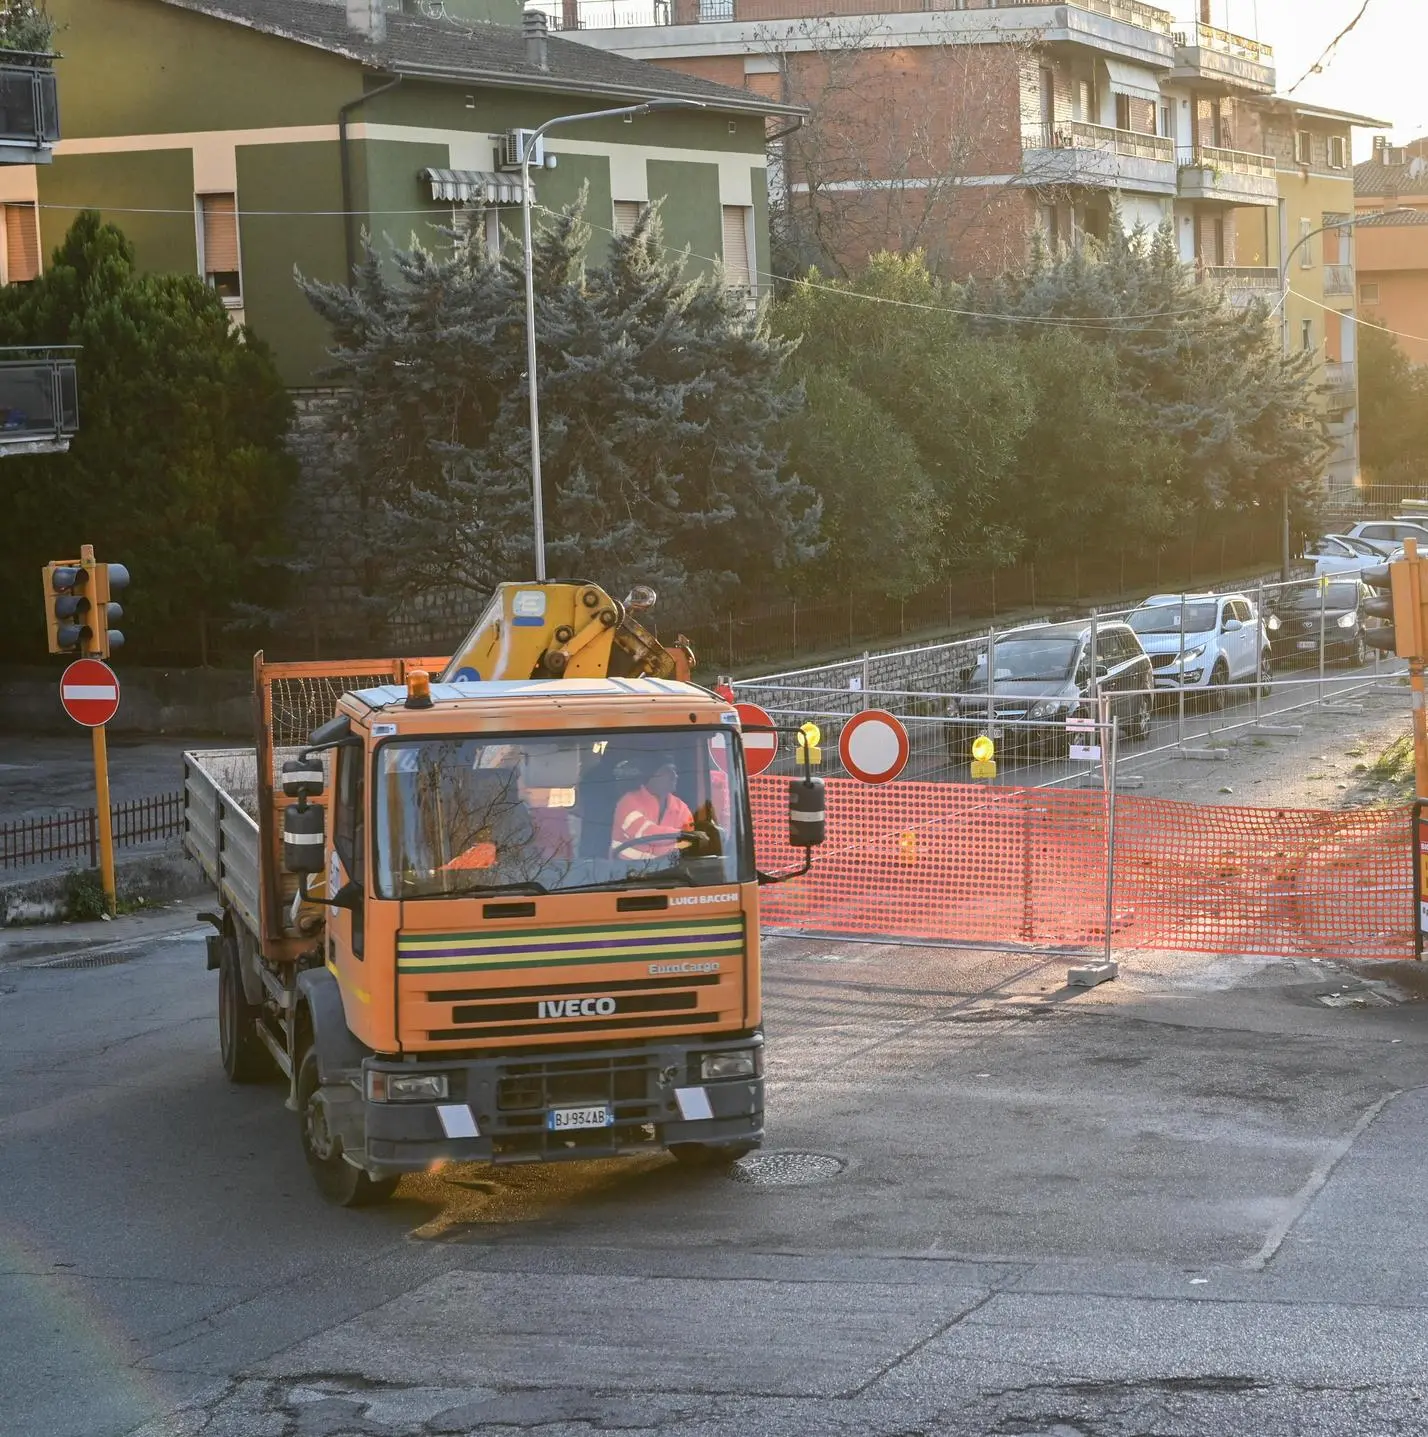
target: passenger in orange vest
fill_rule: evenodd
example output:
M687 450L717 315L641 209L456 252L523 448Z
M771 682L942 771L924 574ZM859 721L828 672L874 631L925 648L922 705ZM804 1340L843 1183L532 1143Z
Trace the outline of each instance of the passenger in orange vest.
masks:
M637 861L666 856L677 849L678 844L673 835L692 830L693 816L689 808L673 791L679 775L673 762L665 762L654 770L640 787L624 795L617 806L612 829L611 854L617 859Z

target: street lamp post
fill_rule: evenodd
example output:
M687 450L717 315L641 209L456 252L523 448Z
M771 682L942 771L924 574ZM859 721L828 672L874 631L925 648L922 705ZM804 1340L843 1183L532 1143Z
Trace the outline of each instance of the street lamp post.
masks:
M1365 220L1396 216L1410 212L1405 206L1389 211L1347 217L1340 221L1321 226L1302 235L1284 256L1280 266L1281 316L1282 351L1287 354L1289 350L1289 338L1287 304L1290 292L1289 283L1290 264L1296 254L1313 238L1330 230L1348 229ZM1289 483L1287 479L1281 494L1281 582L1289 581L1291 538L1290 528Z
M704 102L692 100L652 99L634 105L553 117L525 135L521 159L524 274L526 311L527 371L531 444L531 472L534 530L535 578L537 582L545 582L546 573L537 376L530 165L537 143L547 130L562 125L619 118L631 118L658 110L682 108L704 109Z

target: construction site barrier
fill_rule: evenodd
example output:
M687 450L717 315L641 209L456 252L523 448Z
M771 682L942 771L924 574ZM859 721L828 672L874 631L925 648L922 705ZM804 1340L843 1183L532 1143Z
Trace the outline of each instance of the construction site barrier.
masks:
M1082 950L1102 948L1106 931L1107 797L1102 791L980 786L939 782L896 782L876 788L834 777L827 780L828 838L809 875L762 889L762 919L767 927L832 936ZM1348 960L1388 960L1414 957L1414 908L1410 816L1408 807L1332 811L1205 805L1121 795L1117 797L1110 922L1116 947ZM786 845L786 782L764 776L750 781L759 866L768 873L801 865L802 854Z

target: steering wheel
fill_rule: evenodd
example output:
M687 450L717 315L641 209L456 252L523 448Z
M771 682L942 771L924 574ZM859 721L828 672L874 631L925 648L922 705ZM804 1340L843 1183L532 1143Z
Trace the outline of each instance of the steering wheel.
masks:
M612 846L612 857L619 858L626 849L644 846L654 842L674 840L686 840L685 847L690 847L706 839L706 835L698 831L687 831L650 833Z

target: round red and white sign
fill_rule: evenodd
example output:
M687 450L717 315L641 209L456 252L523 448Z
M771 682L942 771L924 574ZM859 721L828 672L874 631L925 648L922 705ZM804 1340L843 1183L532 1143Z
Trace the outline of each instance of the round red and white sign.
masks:
M747 772L751 775L763 772L774 762L778 751L778 737L773 720L767 711L756 705L748 703L737 703L734 708L740 719L743 747Z
M116 674L101 660L86 658L71 662L61 677L60 694L62 705L67 715L76 722L90 728L101 727L113 718L119 706L120 688Z
M909 757L910 745L906 729L893 714L879 710L867 710L852 717L844 726L840 734L838 747L843 766L850 775L864 783L882 783L894 779L901 773Z

